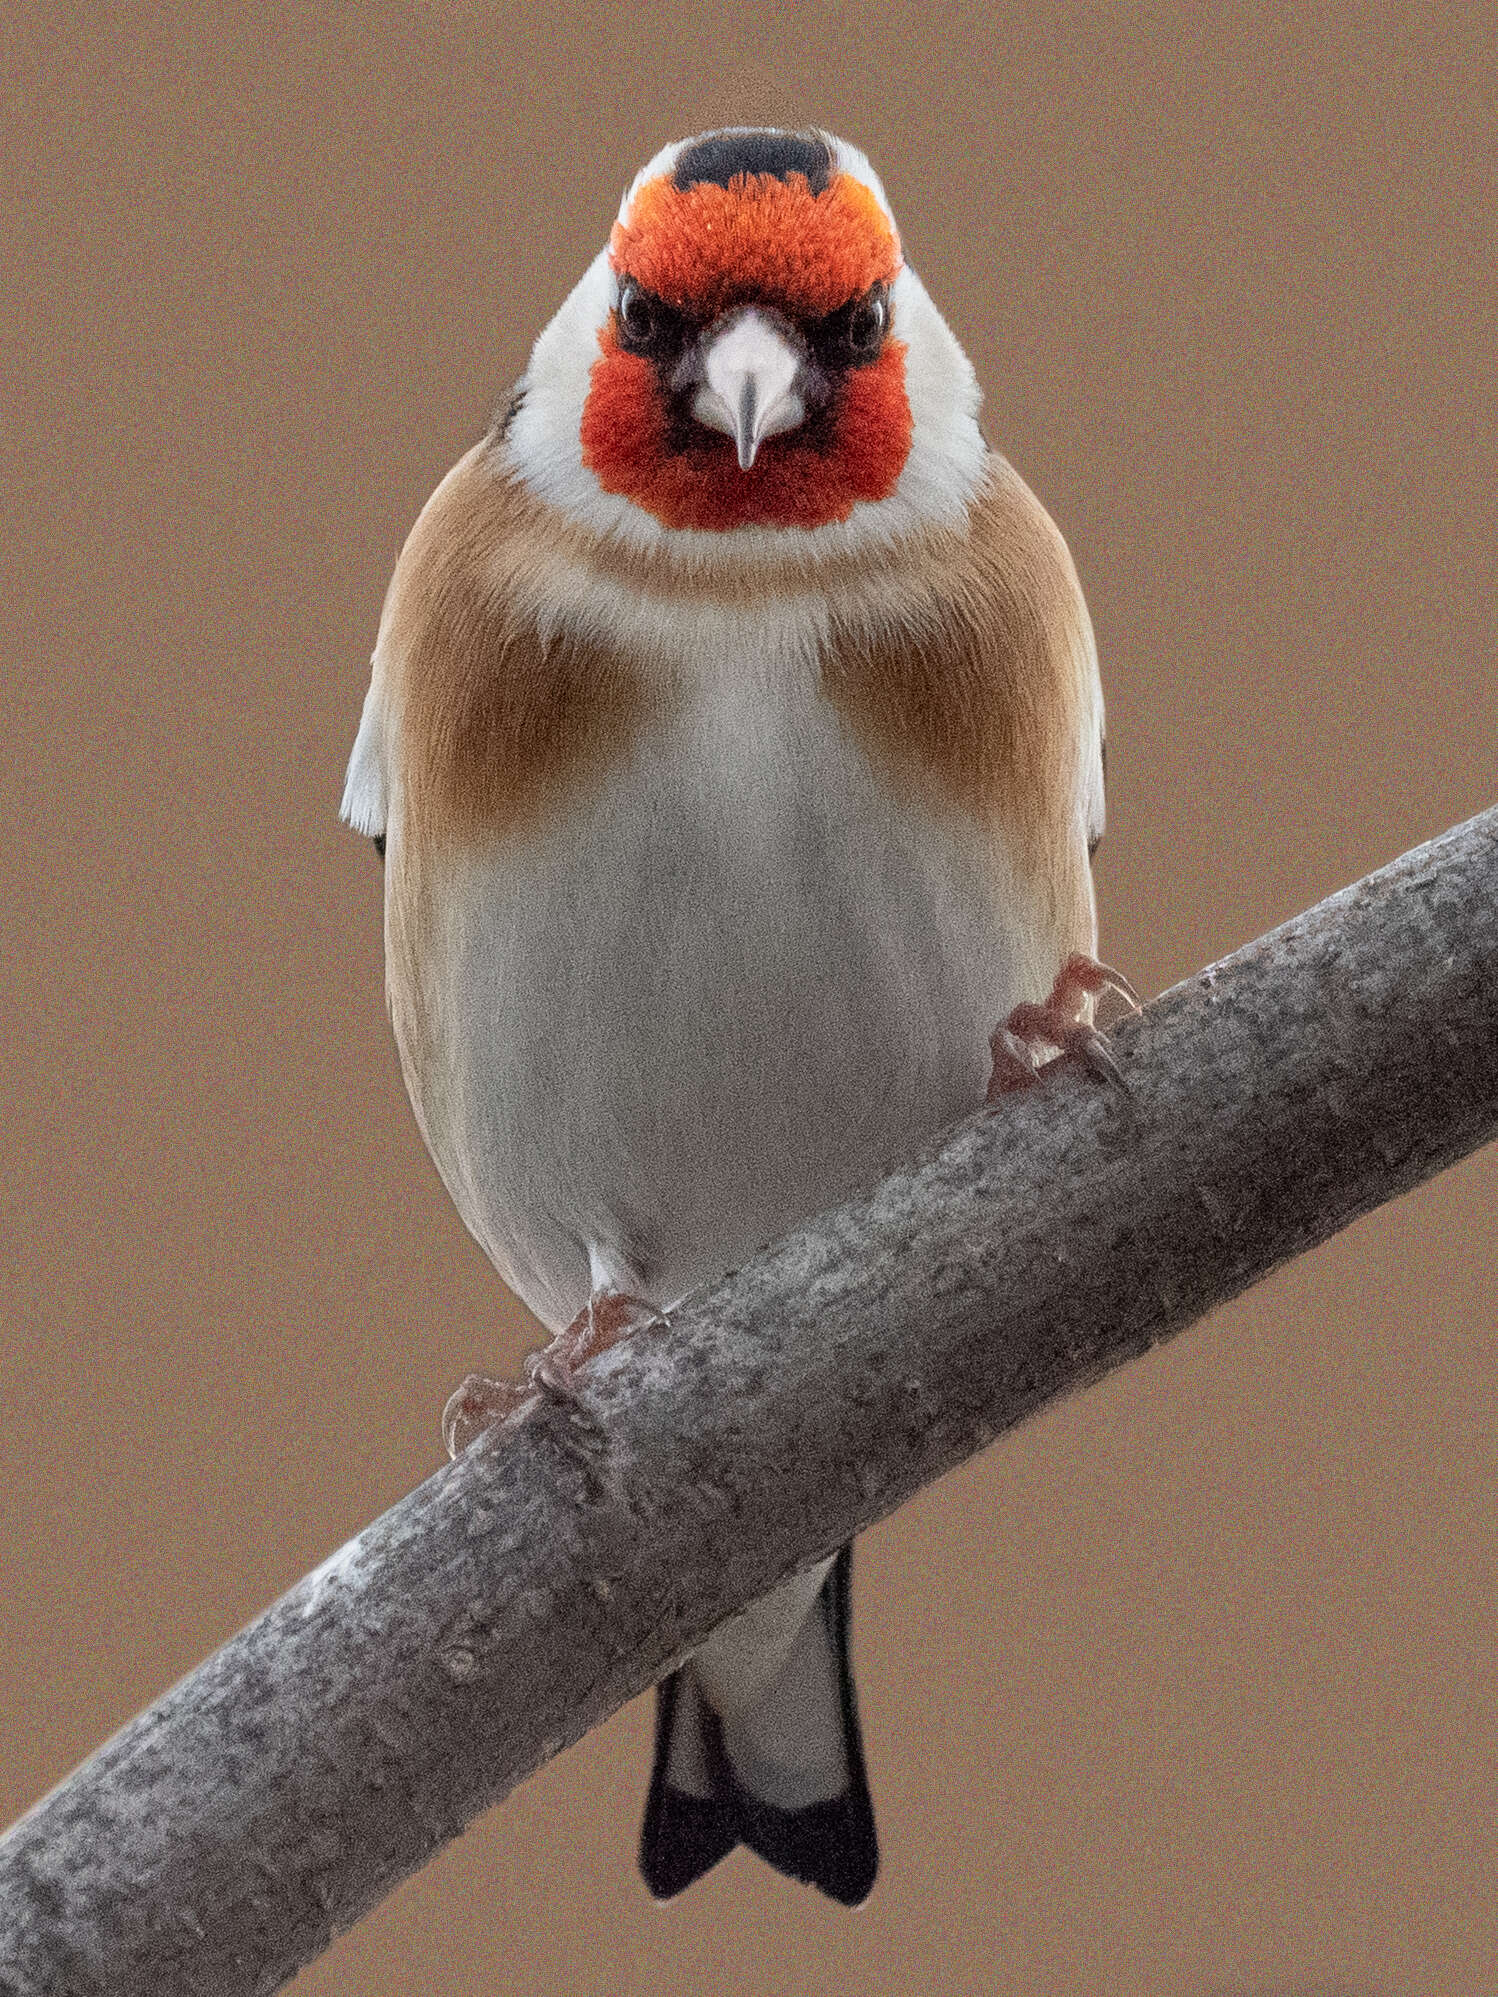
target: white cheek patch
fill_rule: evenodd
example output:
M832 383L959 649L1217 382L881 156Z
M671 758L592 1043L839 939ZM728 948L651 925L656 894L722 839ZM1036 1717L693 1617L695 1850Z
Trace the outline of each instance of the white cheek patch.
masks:
M912 446L892 499L904 511L906 526L961 523L981 483L987 451L977 424L982 395L972 365L915 272L903 265L891 289L892 335L904 342L906 389L912 416Z
M514 466L532 491L587 524L602 526L609 507L627 504L603 493L594 475L582 465L580 431L594 364L600 356L599 334L609 318L617 288L605 251L600 253L535 343L521 388L521 397L505 440Z

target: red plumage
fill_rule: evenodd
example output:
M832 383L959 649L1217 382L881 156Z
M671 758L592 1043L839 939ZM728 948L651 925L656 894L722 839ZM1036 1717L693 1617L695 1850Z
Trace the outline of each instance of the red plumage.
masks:
M905 386L905 348L893 339L871 365L850 371L818 437L797 430L766 440L750 470L739 469L732 439L701 427L686 444L671 436L671 411L652 363L620 349L610 327L602 333L581 426L582 459L606 491L625 495L671 528L729 529L749 525L811 528L847 517L856 502L883 500L895 487L911 446L912 418Z

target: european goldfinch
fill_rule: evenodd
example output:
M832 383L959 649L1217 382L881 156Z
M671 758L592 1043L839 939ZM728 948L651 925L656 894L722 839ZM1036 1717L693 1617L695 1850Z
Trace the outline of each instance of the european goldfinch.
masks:
M974 370L909 264L879 180L860 151L826 133L730 128L669 145L634 178L608 242L542 334L503 415L439 485L410 534L388 588L342 813L384 851L387 994L404 1076L424 1139L463 1218L508 1284L557 1335L520 1384L470 1377L447 1408L451 1450L540 1390L565 1394L584 1360L1007 1087L1032 1081L1038 1044L1108 1060L1087 1017L1101 984L1089 857L1103 826L1103 710L1090 621L1063 538L1013 469L983 443ZM657 1744L640 1857L652 1893L677 1893L742 1841L784 1872L852 1905L871 1890L878 1854L849 1665L848 1550L784 1584L721 1631L658 1688Z

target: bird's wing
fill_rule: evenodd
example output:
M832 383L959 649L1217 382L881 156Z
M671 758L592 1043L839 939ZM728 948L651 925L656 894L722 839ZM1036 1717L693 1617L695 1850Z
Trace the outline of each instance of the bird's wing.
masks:
M386 832L387 796L381 685L376 675L367 692L348 767L339 816L357 832L382 844Z

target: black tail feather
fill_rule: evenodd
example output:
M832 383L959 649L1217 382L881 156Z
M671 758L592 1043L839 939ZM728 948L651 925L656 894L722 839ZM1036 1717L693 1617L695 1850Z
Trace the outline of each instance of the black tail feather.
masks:
M837 1666L848 1786L840 1796L795 1810L778 1809L749 1794L735 1776L724 1745L722 1724L704 1698L699 1703L703 1747L714 1794L707 1798L689 1795L667 1782L673 1725L688 1665L657 1687L657 1724L654 1762L641 1839L640 1864L648 1888L658 1898L670 1898L708 1871L741 1841L780 1873L817 1888L841 1904L856 1906L870 1895L878 1870L877 1835L868 1785L851 1666L851 1547L842 1549L818 1599Z
M741 1842L731 1805L715 1796L706 1798L690 1795L667 1781L674 1717L684 1688L685 1672L682 1668L658 1684L655 1747L652 1775L641 1832L639 1865L649 1891L657 1899L673 1898L714 1866ZM715 1727L718 1748L721 1755L721 1730ZM712 1715L704 1706L704 1717L711 1723Z

